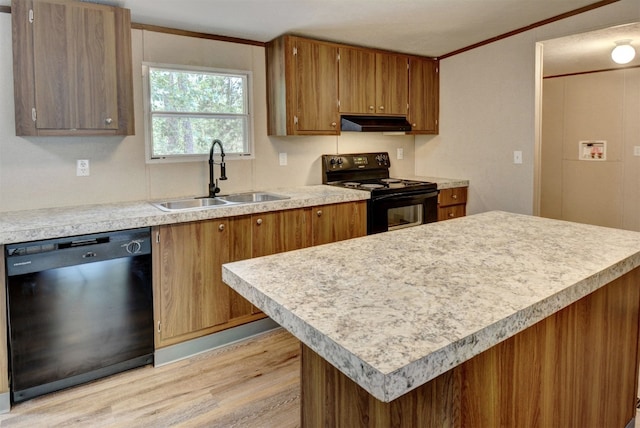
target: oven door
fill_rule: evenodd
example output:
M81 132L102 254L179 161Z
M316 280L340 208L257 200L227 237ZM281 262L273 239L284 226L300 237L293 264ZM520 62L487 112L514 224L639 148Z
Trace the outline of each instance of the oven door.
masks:
M368 207L368 234L373 234L437 221L437 200L438 190L426 192L422 191L397 193L378 196L369 200Z

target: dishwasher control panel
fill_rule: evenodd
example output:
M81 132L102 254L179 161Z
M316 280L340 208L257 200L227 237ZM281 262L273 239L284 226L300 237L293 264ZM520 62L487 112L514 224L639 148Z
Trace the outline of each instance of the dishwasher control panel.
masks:
M150 228L139 229L100 233L96 234L21 243L9 244L5 246L5 252L7 272L9 276L42 271L56 267L61 267L94 262L117 258L151 254L151 245Z

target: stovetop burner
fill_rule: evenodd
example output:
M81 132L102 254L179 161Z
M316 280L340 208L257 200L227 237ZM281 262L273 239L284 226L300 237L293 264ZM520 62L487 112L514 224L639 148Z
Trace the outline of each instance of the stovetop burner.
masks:
M327 183L336 186L371 191L375 190L398 189L409 189L421 186L429 185L430 188L433 183L392 178L386 179L376 179L364 180L360 182L350 181L339 181Z
M322 155L322 161L323 183L337 186L370 191L373 197L395 193L414 192L428 192L436 190L437 184L429 182L401 179L388 176L391 162L387 152L379 153L348 154L338 155Z

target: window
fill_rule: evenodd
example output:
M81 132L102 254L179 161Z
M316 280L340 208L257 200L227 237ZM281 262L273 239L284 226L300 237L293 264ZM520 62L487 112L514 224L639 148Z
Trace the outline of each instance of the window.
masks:
M205 155L208 157L212 141L217 138L222 141L226 155L235 156L251 156L252 146L249 95L251 91L250 84L251 73L247 71L218 70L199 68L189 68L178 66L160 66L145 64L143 72L146 77L147 127L147 152L150 161L180 161L201 160Z

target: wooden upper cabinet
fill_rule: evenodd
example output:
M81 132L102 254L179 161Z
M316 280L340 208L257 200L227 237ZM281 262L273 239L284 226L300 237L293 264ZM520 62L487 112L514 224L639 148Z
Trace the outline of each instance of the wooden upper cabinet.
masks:
M266 50L268 79L267 86L268 120L268 135L335 135L339 134L338 89L338 48L333 44L286 35L267 43Z
M266 44L268 135L338 135L340 131L340 114L405 116L413 125L414 133L438 133L439 74L437 60L372 49L307 39L295 36L284 35Z
M380 114L395 115L406 115L408 103L408 57L401 55L376 53L376 113Z
M376 113L376 75L375 71L376 63L376 55L374 52L364 49L345 47L339 47L339 87L340 113L346 113L359 114L363 113L372 114Z
M409 59L409 106L407 119L412 124L412 133L431 134L437 134L439 130L438 122L439 116L439 63L437 60L418 58L413 57Z
M12 0L12 11L15 101L16 107L16 135L129 135L134 134L130 10L97 4L64 0Z
M408 86L408 57L395 54L377 53L369 49L346 47L340 47L339 74L339 89L340 113L352 114L407 115Z

